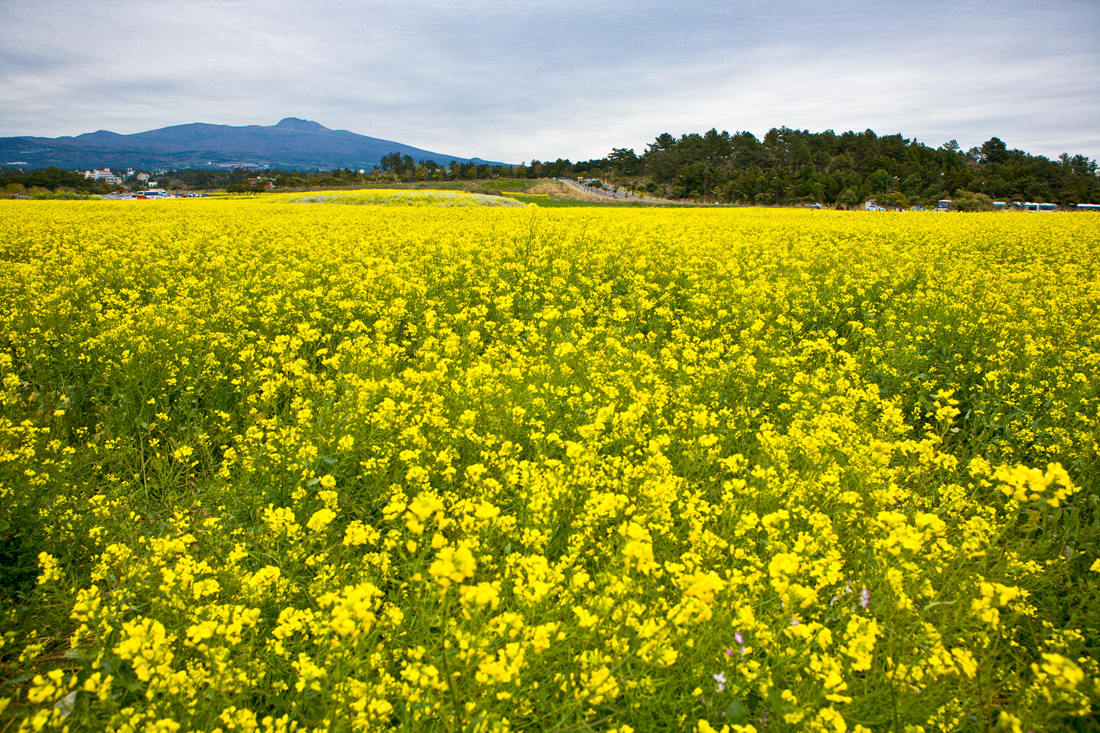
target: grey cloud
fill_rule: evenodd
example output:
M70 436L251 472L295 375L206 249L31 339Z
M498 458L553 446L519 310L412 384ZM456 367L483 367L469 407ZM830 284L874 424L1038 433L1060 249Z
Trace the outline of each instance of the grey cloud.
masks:
M446 152L514 161L562 156L576 160L605 155L612 146L641 149L659 133L745 128L761 136L771 125L898 132L936 144L952 137L975 145L995 134L1031 152L1056 155L1064 144L1093 158L1100 156L1100 99L1084 81L1100 73L1100 43L1095 34L1100 9L1088 2L862 2L840 6L825 2L698 2L676 6L648 0L597 3L565 0L551 4L504 0L493 2L334 1L321 6L287 2L191 2L169 5L123 0L94 4L46 0L0 9L0 25L9 29L0 63L0 134L76 134L103 127L125 133L197 120L225 124L272 124L284 116L308 117L326 125Z

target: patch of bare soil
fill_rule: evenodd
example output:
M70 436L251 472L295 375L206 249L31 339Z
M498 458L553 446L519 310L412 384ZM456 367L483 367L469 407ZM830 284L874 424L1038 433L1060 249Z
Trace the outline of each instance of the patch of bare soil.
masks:
M543 181L530 188L527 192L535 194L545 194L554 199L583 201L588 202L606 202L605 198L582 191L559 181Z

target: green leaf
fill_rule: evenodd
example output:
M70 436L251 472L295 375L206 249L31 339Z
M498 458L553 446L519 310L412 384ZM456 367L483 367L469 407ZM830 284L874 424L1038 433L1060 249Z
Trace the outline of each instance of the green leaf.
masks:
M746 725L749 721L750 713L739 700L734 700L729 703L725 709L723 722L727 724Z

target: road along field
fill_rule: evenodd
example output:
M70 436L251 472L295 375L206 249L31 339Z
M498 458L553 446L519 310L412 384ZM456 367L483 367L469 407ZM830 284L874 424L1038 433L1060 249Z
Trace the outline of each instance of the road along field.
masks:
M1090 216L886 214L761 210L622 210L313 204L288 201L0 202L0 718L0 729L165 730L655 731L1084 730L1098 723L1100 348L1100 229Z

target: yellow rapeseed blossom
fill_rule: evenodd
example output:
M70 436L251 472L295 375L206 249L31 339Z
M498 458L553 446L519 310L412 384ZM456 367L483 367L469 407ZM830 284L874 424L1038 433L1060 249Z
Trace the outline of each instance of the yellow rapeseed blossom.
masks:
M464 543L460 543L457 547L447 546L440 549L429 569L430 573L444 591L453 583L460 583L472 577L477 567L477 563L468 546Z
M888 214L760 209L624 209L499 206L502 196L388 189L155 202L0 201L0 537L13 570L3 605L0 717L14 730L417 730L645 729L866 731L885 721L901 730L1074 728L1096 715L1098 696L1095 499L1100 409L1094 378L1100 368L1100 227L1078 214Z

